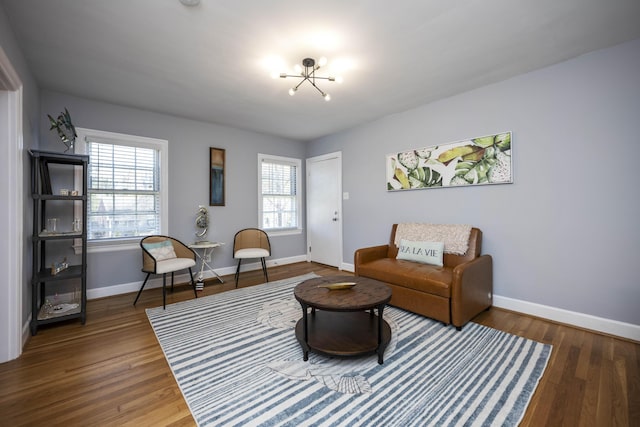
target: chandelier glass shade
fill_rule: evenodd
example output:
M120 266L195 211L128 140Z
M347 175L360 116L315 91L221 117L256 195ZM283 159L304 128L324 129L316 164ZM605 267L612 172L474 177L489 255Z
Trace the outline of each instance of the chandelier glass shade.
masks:
M316 63L316 60L312 58L304 58L302 61L302 68L300 65L296 65L294 69L297 74L292 75L285 73L281 73L274 76L275 77L279 77L284 79L289 78L297 78L301 80L293 87L288 91L289 95L294 96L303 83L307 82L313 86L323 97L326 101L330 101L331 97L328 93L324 91L316 84L316 80L324 80L341 83L342 81L341 77L329 76L322 76L316 75L316 71L326 64L326 58L322 57Z

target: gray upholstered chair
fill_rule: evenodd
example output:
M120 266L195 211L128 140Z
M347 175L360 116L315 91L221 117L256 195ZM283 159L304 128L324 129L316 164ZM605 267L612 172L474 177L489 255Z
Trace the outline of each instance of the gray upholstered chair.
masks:
M266 282L269 282L265 258L271 255L271 248L269 239L266 232L257 228L247 228L237 232L234 237L233 257L238 260L237 269L235 275L235 284L237 289L242 259L251 259L260 258L263 272Z
M162 274L163 278L163 308L166 308L166 274L171 272L171 289L173 292L174 278L174 272L188 268L195 296L197 298L196 286L191 268L196 265L196 255L194 251L178 240L167 236L156 235L143 238L140 243L142 249L143 263L142 271L148 273L139 291L133 304L135 305L151 274Z

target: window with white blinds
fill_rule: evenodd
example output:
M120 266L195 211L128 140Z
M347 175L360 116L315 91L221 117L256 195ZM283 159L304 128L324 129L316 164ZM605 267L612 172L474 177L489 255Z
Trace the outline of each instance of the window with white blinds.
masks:
M276 231L297 230L301 228L301 222L300 201L301 197L299 185L300 181L301 163L299 159L288 158L259 154L259 163L260 190L259 201L259 223L262 228L268 231Z
M89 201L88 218L88 239L102 239L135 237L159 234L160 215L159 154L158 150L88 141L88 151L90 158L88 184Z
M166 155L166 141L97 131L86 131L84 138L84 151L90 158L88 170L88 198L87 229L89 242L129 239L134 239L153 234L166 234L162 228L166 221L166 188L166 179L163 179L163 159Z

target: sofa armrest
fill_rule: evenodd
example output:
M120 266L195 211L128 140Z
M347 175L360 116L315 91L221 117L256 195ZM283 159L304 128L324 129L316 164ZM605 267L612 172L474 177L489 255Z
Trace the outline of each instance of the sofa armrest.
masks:
M388 253L389 245L381 245L372 247L362 248L355 251L354 258L355 275L358 276L359 265L374 261L374 260L379 259L386 258Z
M490 255L482 255L469 262L461 264L455 267L453 271L453 280L451 292L451 323L459 329L470 320L478 314L492 305L493 297L493 281L492 258Z

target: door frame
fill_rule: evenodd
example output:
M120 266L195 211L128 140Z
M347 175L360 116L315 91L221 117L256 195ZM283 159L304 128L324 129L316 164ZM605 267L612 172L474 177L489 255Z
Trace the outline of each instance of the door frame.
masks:
M339 213L339 217L340 225L338 233L338 248L339 262L337 268L343 270L344 261L343 258L343 224L342 187L342 151L334 152L312 157L306 159L305 170L308 175L311 163L333 159L337 159L339 172L337 177L338 181L338 194L335 195L336 197ZM310 208L309 204L311 189L307 178L306 183L306 218L308 222ZM312 244L310 236L310 228L307 224L306 243L307 251L307 261L311 262L311 255L309 251L309 244Z
M0 156L0 178L3 192L7 194L7 201L1 209L0 216L6 230L5 239L0 245L0 269L4 272L6 279L6 287L0 286L0 347L0 363L17 358L22 353L23 341L23 327L22 323L23 305L23 229L23 203L24 198L23 185L23 119L22 115L23 101L22 82L1 46L0 48L0 91L4 92L0 95L2 120L6 120L6 129L0 133L0 146L6 155Z

